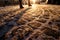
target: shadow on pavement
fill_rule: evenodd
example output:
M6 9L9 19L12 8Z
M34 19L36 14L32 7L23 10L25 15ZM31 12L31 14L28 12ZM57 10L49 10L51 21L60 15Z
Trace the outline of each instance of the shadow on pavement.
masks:
M18 15L12 16L14 17L13 20L9 21L6 21L5 19L5 25L4 23L1 27L0 25L0 40L3 40L3 36L12 28L13 28L16 23L16 21L18 21L25 12L31 8L28 8L24 10L17 14ZM16 9L15 11L17 11ZM18 10L19 10L19 9L18 8ZM9 13L9 12L8 11L8 13ZM7 20L8 20L8 19L7 18Z

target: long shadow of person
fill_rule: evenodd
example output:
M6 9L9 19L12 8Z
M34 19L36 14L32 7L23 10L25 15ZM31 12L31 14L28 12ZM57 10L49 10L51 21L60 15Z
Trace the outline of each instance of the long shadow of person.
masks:
M19 20L27 10L29 10L30 8L27 8L19 13L17 15L13 16L14 17L13 20L9 21L8 22L5 20L6 22L5 22L6 24L4 24L4 26L2 25L2 26L0 26L0 40L3 40L4 36L8 31L11 30L11 28L13 28L17 20ZM15 21L14 19L16 19ZM11 21L13 21L11 22ZM19 10L19 9L18 9ZM7 19L8 20L8 19ZM13 23L12 23L13 22Z

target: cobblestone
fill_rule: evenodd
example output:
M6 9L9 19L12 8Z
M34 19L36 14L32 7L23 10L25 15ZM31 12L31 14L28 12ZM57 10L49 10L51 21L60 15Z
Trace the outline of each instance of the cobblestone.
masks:
M4 20L5 20L5 23L8 23L9 25L13 25L12 28L7 32L4 34L4 37L1 37L4 38L4 40L9 40L10 39L10 40L18 40L18 39L21 39L21 40L60 40L59 38L60 38L60 6L59 5L35 5L35 7L32 8L32 7L30 7L31 8L25 11L24 10L22 11L24 13L22 16L20 14L18 14L19 13L19 9L18 12L13 12L14 14L13 15L10 14L8 15L6 17L4 15L3 18L1 20L3 20L4 17L6 18ZM3 22L0 22L2 27L2 23L4 23L4 21ZM16 15L15 13L17 13ZM7 34L8 36L6 36ZM18 17L16 18L16 17ZM10 21L10 20L12 20ZM24 11L24 12L23 11ZM22 13L21 13L22 14ZM10 16L11 15L11 16ZM14 15L14 16L13 16ZM5 25L5 24L4 24ZM7 24L6 25L7 25ZM8 26L9 27L9 26Z

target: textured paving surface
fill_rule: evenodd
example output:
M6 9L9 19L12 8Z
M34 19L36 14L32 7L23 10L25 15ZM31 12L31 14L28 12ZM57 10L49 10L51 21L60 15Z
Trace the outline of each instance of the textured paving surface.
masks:
M22 9L20 12L20 10L12 12L8 14L3 14L5 15L1 14L0 19L0 35L1 39L6 40L60 40L60 6L56 5L34 5L30 8ZM23 10L23 11L22 12L22 10Z

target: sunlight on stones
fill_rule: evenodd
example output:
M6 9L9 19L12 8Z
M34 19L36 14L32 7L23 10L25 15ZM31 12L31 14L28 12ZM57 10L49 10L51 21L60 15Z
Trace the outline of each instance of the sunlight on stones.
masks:
M47 20L42 18L40 19L35 21L37 21L42 23L46 23L47 21Z
M32 27L33 29L36 28L40 27L41 25L42 24L36 21L33 21L28 24L28 25Z
M18 5L10 6L5 7L0 10L0 36L2 39L3 40L60 40L60 6L56 5L49 5L45 4L47 5L43 4L45 5L40 4L42 5L36 4L35 4L35 0L30 0L33 1L34 1L34 4L30 4L33 5L29 7L28 5L23 4L24 9L23 7L23 9L19 9L19 6Z
M28 21L22 18L18 20L17 23L17 24L22 25L26 23Z

